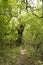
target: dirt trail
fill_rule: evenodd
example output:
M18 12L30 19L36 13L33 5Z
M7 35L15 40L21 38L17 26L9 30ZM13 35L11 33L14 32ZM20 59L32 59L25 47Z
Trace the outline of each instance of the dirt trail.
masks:
M16 65L24 65L24 63L23 63L25 58L26 52L26 50L20 49L20 54L18 58L17 57L17 61Z

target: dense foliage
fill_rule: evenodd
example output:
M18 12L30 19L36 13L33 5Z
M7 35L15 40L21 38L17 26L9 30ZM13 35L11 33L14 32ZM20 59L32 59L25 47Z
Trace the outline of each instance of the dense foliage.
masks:
M43 11L42 6L43 8L42 1L40 0L32 0L34 1L30 0L0 0L0 65L43 65ZM25 54L22 54L21 52L24 51L23 53Z

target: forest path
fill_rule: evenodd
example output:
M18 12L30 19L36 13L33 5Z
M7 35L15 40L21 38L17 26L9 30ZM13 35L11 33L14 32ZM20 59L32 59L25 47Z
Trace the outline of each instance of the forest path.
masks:
M16 65L24 65L24 61L26 53L26 50L25 49L21 49L20 47L20 54L17 59L16 61L17 61Z

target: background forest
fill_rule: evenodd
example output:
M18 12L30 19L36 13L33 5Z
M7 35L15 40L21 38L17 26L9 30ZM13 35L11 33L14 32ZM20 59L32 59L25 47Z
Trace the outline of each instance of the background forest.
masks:
M43 65L43 0L0 0L0 65Z

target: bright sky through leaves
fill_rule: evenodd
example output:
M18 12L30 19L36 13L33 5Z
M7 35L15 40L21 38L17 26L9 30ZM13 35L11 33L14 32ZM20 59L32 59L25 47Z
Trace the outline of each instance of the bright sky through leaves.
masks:
M30 0L30 4L32 7L37 5L38 0ZM42 5L42 1L40 1L39 4Z

